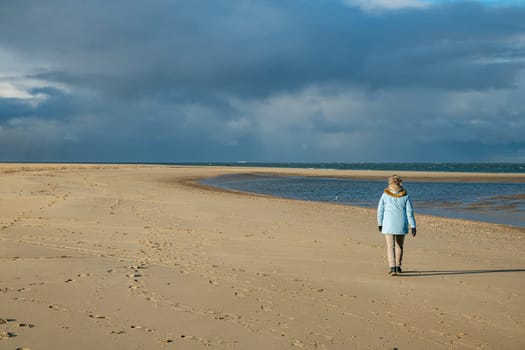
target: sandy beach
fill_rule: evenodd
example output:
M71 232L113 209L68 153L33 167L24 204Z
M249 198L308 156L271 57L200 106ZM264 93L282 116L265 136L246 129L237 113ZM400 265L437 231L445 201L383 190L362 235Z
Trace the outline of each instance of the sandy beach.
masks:
M384 237L377 231L375 210L325 203L306 202L215 190L197 185L196 179L228 173L262 172L314 176L340 176L356 178L386 178L391 172L211 167L124 165L0 164L0 349L256 349L525 349L525 229L489 224L418 215L418 237L407 237L403 276L388 277ZM427 180L525 182L523 174L470 174L398 172L408 181Z

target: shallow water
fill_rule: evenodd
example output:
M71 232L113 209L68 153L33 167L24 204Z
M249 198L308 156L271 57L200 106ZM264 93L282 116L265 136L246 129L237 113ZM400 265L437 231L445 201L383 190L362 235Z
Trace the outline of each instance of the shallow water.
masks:
M405 171L444 172L494 173L525 173L525 163L370 163L368 162L360 163L266 163L238 161L236 162L210 162L206 163L198 162L176 163L159 163L163 164L177 165L222 166L249 167L295 168L314 169L361 170L374 170Z
M515 183L465 183L443 182L409 182L405 186L411 198L417 213L429 214L438 216L463 219L525 227L525 184ZM248 175L224 175L215 178L203 180L204 184L222 188L264 194L293 199L313 201L333 202L370 208L375 208L385 186L385 181L340 179L336 178L308 177L291 177Z

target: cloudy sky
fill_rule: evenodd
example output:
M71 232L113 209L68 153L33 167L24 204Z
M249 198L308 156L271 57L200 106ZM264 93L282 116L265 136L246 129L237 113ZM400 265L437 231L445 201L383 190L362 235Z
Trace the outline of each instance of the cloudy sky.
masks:
M525 1L343 0L89 0L1 0L0 5L0 161L94 161L173 162L191 161L328 162L496 162L525 162Z

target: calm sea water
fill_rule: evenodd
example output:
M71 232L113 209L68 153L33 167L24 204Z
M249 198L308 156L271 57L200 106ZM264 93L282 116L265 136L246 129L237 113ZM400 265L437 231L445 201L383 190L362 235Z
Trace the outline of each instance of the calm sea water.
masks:
M404 171L430 171L459 172L472 172L476 173L480 172L497 173L525 173L525 163L256 163L240 161L236 162L182 163L162 163L165 164L193 165L251 167L301 168L324 169L351 170L381 170Z
M462 183L440 182L412 182L404 184L414 204L417 213L511 225L525 228L525 183ZM358 180L315 177L291 177L248 175L225 175L214 178L203 180L203 184L229 189L271 195L286 198L313 201L333 202L370 208L375 208L385 186L385 181ZM500 172L510 172L508 167L499 167ZM434 171L444 171L440 168Z

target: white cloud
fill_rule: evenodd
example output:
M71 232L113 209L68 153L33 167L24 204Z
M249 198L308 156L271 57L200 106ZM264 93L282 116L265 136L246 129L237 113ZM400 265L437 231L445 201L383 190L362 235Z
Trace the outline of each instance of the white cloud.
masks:
M445 3L458 3L466 1L464 0L343 0L344 3L349 6L362 8L361 9L366 12L377 12L398 10L407 9L421 9L429 7L433 5L437 5ZM522 6L524 5L522 0L478 0L477 2L486 6Z
M20 100L29 105L35 107L47 99L47 95L43 93L31 93L27 83L28 82L22 83L11 82L10 80L2 81L2 77L0 75L0 99L16 99Z
M358 7L367 12L371 12L387 10L398 10L410 8L411 9L420 9L428 7L431 5L430 2L422 0L343 0L346 5L354 7Z
M26 99L34 97L28 92L26 90L16 86L10 82L8 81L0 81L0 98L9 98Z
M62 83L47 81L35 78L28 78L36 73L41 73L48 70L50 66L40 61L37 63L23 55L23 57L15 52L4 47L0 46L0 99L7 98L19 99L32 106L36 106L47 99L47 95L41 92L32 93L32 90L42 88L55 88L69 93L71 90L66 84Z

